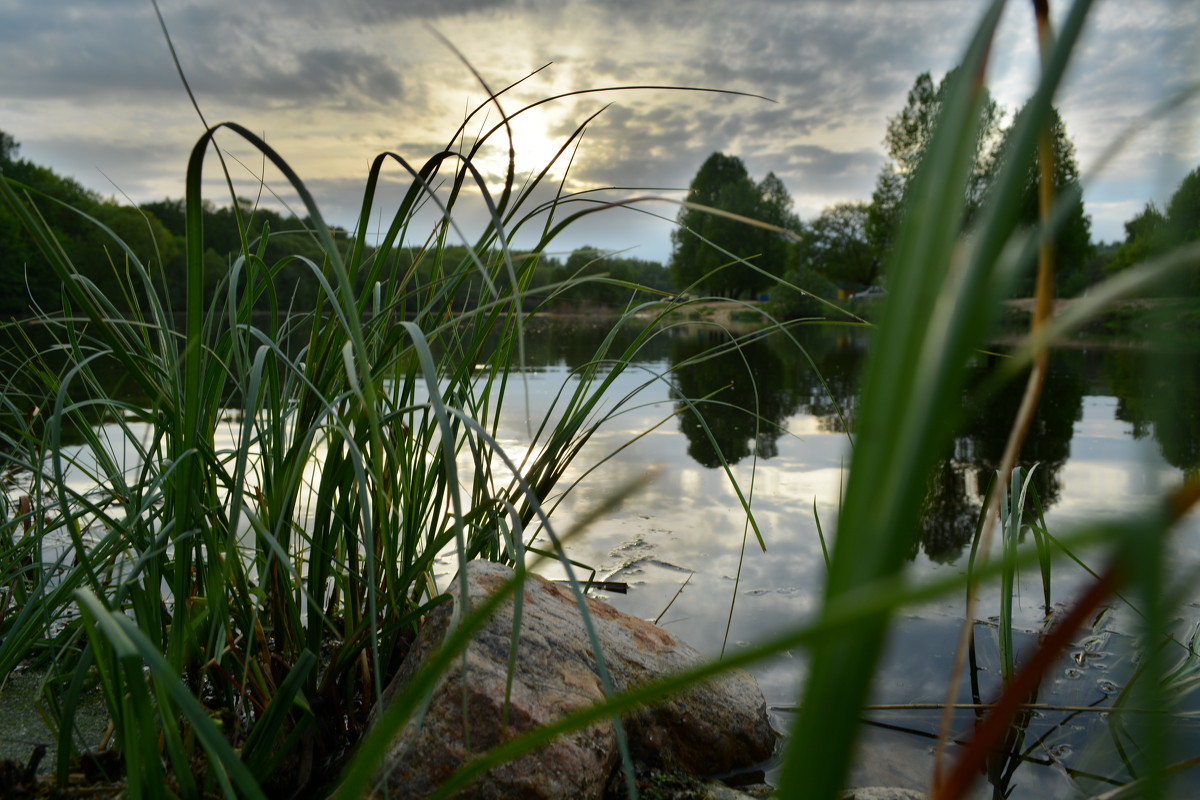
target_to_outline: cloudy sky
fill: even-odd
[[[468,112],[486,97],[478,81],[438,34],[455,46],[494,91],[548,66],[501,97],[508,114],[547,96],[576,90],[631,85],[707,87],[764,95],[773,101],[719,94],[645,89],[583,95],[547,104],[520,116],[514,132],[520,169],[540,168],[576,127],[597,111],[565,180],[568,191],[604,189],[594,197],[629,196],[628,186],[678,198],[705,157],[716,149],[741,157],[756,178],[772,170],[784,180],[805,220],[836,201],[868,199],[883,158],[885,120],[899,111],[916,75],[927,70],[937,79],[958,60],[987,3],[980,0],[913,0],[907,3],[822,0],[160,0],[162,13],[201,109],[210,124],[231,119],[264,136],[301,174],[330,222],[354,227],[370,162],[378,152],[393,151],[417,165],[446,146]],[[187,155],[204,129],[180,82],[149,0],[0,0],[0,127],[22,144],[20,155],[73,177],[105,195],[123,194],[136,201],[182,196]],[[1200,164],[1200,109],[1195,105],[1149,126],[1140,121],[1155,104],[1200,78],[1200,3],[1189,0],[1098,1],[1068,82],[1057,99],[1087,175],[1108,144],[1132,124],[1143,130],[1084,190],[1096,239],[1122,238],[1122,224],[1150,199],[1162,203],[1185,174]],[[662,261],[670,255],[669,222],[678,208],[660,202],[597,217],[559,238],[562,250],[588,243]],[[991,66],[990,85],[999,101],[1012,110],[1027,96],[1036,67],[1031,4],[1014,0],[1007,11]],[[230,150],[240,193],[252,196],[261,160],[231,136],[219,139]],[[505,154],[499,145],[484,151],[479,163],[492,181],[501,173]],[[388,198],[397,196],[404,174],[393,167],[374,219],[386,219]],[[467,139],[499,120],[495,110],[472,117]],[[209,161],[213,200],[223,203],[215,158]],[[266,171],[267,184],[288,196],[279,174]]]

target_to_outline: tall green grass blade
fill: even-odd
[[[1048,529],[1040,499],[1035,485],[1030,485],[1029,489],[1032,497],[1036,518],[1034,523],[1030,525],[1038,555],[1038,559],[1043,591],[1043,608],[1047,617],[1051,614],[1052,608],[1052,571],[1053,557]]]
[[[252,775],[270,775],[287,754],[287,748],[276,748],[277,739],[289,714],[301,709],[310,726],[312,723],[311,714],[304,699],[300,695],[304,684],[317,665],[317,658],[311,651],[304,651],[289,671],[287,676],[258,720],[242,748],[242,757]],[[296,725],[293,735],[303,733],[308,725]]]
[[[817,529],[818,536],[827,573],[831,570],[831,561],[825,535],[820,520],[816,504],[816,499],[814,496],[813,505],[813,514]]]
[[[977,85],[1004,3],[992,4],[949,91],[926,158],[915,179],[912,203],[901,229],[892,266],[893,281],[864,381],[858,433],[825,596],[827,607],[846,594],[898,572],[908,549],[928,474],[942,451],[957,414],[952,399],[961,379],[963,356],[974,344],[964,313],[986,321],[992,314],[984,308],[989,298],[978,290],[968,295],[962,275],[950,272],[958,223],[963,218],[965,189],[976,127]],[[803,709],[789,745],[780,788],[785,796],[805,792],[816,798],[834,798],[844,781],[857,732],[857,715],[848,710],[862,707],[880,654],[888,618],[887,612],[847,629],[839,640],[814,648],[812,669],[802,700]]]
[[[124,685],[134,699],[145,695],[145,684],[142,672],[142,662],[148,667],[157,685],[165,690],[195,731],[210,758],[223,768],[216,773],[228,797],[265,798],[255,779],[212,722],[207,713],[169,666],[158,647],[147,639],[127,617],[110,612],[93,594],[81,589],[76,595],[82,611],[89,616],[126,669],[130,682]],[[142,728],[132,727],[128,732],[136,741],[139,737],[153,748],[154,737],[145,736],[144,731],[157,728],[150,717],[152,713],[147,706],[141,709],[139,721],[149,726]],[[149,760],[158,761],[156,753]]]
[[[1014,468],[1010,477],[1010,489],[1003,495],[1004,499],[1000,506],[1001,516],[1003,563],[1004,567],[1001,580],[999,626],[998,632],[1001,674],[1003,684],[1007,686],[1016,674],[1016,661],[1013,632],[1013,602],[1016,592],[1016,555],[1022,532],[1026,497],[1033,475],[1033,469],[1023,476],[1024,470],[1019,466]],[[1044,563],[1043,553],[1038,550],[1039,563]],[[1001,481],[1003,476],[998,476],[996,480]]]
[[[1071,11],[1034,98],[1018,120],[994,192],[962,257],[955,252],[958,224],[963,215],[964,173],[972,157],[976,89],[1002,4],[992,5],[950,88],[927,155],[919,169],[892,265],[893,284],[864,382],[860,429],[835,551],[826,602],[875,576],[899,569],[916,515],[924,480],[953,429],[956,412],[952,401],[962,383],[962,367],[971,349],[979,346],[1015,268],[1030,261],[1027,252],[1013,262],[1000,258],[1015,223],[1016,199],[1051,98],[1089,5],[1078,2]],[[845,642],[816,652],[800,718],[784,772],[782,791],[798,791],[802,781],[820,797],[833,797],[846,770],[856,725],[844,709],[862,706],[886,627],[886,615],[845,637]],[[808,782],[819,772],[817,787]]]

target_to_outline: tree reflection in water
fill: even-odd
[[[990,397],[980,398],[979,389],[997,368],[1002,356],[981,354],[969,374],[963,399],[965,411],[961,435],[954,440],[952,451],[933,476],[924,508],[921,548],[930,559],[944,563],[957,559],[972,537],[987,489],[999,465],[1025,389],[1025,375],[1019,376]],[[1086,386],[1083,351],[1057,351],[1053,355],[1040,400],[1018,463],[1026,471],[1033,470],[1032,484],[1044,509],[1056,504],[1061,492],[1060,471],[1068,459],[1075,423],[1081,419]]]
[[[673,368],[672,394],[679,412],[680,428],[688,440],[688,455],[707,469],[721,467],[723,455],[726,464],[733,465],[750,456],[768,459],[778,454],[777,441],[787,420],[799,408],[799,400],[791,374],[797,367],[782,358],[767,336],[735,339],[717,330],[701,329],[673,336],[670,347],[670,357]],[[691,409],[683,398],[689,399],[693,405]]]
[[[1104,353],[1103,372],[1118,399],[1116,418],[1132,424],[1132,435],[1137,439],[1153,436],[1165,460],[1193,477],[1200,468],[1200,351],[1193,345],[1186,347],[1177,345],[1158,349],[1141,357],[1131,357],[1129,353],[1116,350]]]
[[[870,339],[841,329],[799,328],[795,333],[817,369],[796,353],[794,344],[778,333],[734,341],[728,333],[710,328],[679,332],[670,337],[669,356],[673,368],[672,395],[691,458],[708,469],[721,466],[717,448],[731,466],[751,456],[767,460],[778,454],[778,443],[794,414],[812,415],[822,431],[853,431],[858,382]],[[1117,398],[1117,417],[1133,424],[1135,438],[1153,435],[1167,461],[1188,473],[1200,466],[1200,351],[1169,349],[1152,359],[1112,346],[1055,350],[1040,402],[1019,462],[1025,470],[1034,469],[1033,485],[1044,510],[1056,504],[1061,492],[1061,471],[1067,462],[1076,425],[1082,419],[1085,396],[1109,395]],[[919,538],[913,541],[912,555],[922,552],[934,562],[956,561],[972,537],[988,486],[998,466],[1026,384],[1024,374],[985,398],[980,390],[1005,358],[999,354],[980,354],[971,366],[964,391],[961,430],[929,484]],[[1147,368],[1159,379],[1145,380]],[[682,397],[696,404],[690,410]]]

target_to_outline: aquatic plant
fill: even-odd
[[[38,210],[54,200],[6,178],[0,192],[40,247],[63,287],[63,309],[38,315],[40,341],[16,348],[2,410],[0,460],[19,485],[3,497],[4,610],[0,675],[26,663],[51,664],[52,712],[59,736],[56,776],[65,781],[80,696],[98,685],[113,725],[113,739],[133,794],[170,783],[172,793],[192,797],[216,790],[242,797],[321,788],[355,744],[426,613],[445,598],[437,577],[476,557],[523,565],[537,555],[559,558],[580,599],[589,574],[565,555],[547,513],[572,487],[561,480],[596,430],[632,400],[606,394],[656,328],[630,311],[613,322],[636,332],[624,345],[610,335],[519,442],[501,442],[500,410],[520,400],[526,311],[570,289],[610,281],[596,274],[553,283],[534,281],[543,250],[572,222],[612,206],[550,186],[550,203],[534,200],[557,160],[568,161],[589,119],[582,123],[536,176],[517,175],[510,121],[533,106],[505,112],[507,86],[464,118],[445,149],[418,166],[393,153],[380,154],[369,168],[358,226],[348,240],[329,227],[303,181],[272,146],[236,122],[211,125],[192,150],[186,174],[186,307],[174,308],[159,254],[136,252],[105,227],[126,294],[146,301],[117,303],[80,275]],[[232,141],[249,147],[283,178],[281,187],[253,174],[257,192],[292,193],[304,208],[301,231],[269,230],[236,191],[246,180],[229,154]],[[216,275],[206,253],[202,186],[216,156],[242,237],[227,271]],[[408,189],[378,234],[376,194],[389,169],[408,177]],[[314,309],[279,293],[275,277],[298,269],[319,287]],[[490,186],[477,165],[486,147],[508,154],[503,185]],[[490,223],[469,242],[457,222],[468,202],[481,204]],[[111,391],[98,373],[115,365],[137,399]],[[501,119],[471,142],[462,133],[490,110]],[[532,250],[513,247],[516,231],[537,225],[542,233]],[[438,212],[431,230],[416,221],[427,206]],[[449,258],[448,249],[465,245],[466,260]],[[633,298],[639,287],[611,281]],[[25,328],[6,325],[21,340]]]
[[[42,319],[56,341],[50,353],[29,355],[19,368],[48,399],[5,394],[5,467],[28,477],[21,502],[3,507],[5,610],[0,675],[34,656],[58,665],[59,776],[65,779],[73,715],[86,686],[99,683],[132,794],[157,792],[257,797],[304,779],[296,764],[341,765],[346,752],[319,752],[311,732],[326,725],[353,742],[423,615],[442,599],[433,569],[439,553],[512,561],[519,577],[489,603],[462,616],[441,650],[359,743],[333,789],[338,797],[361,798],[392,735],[419,710],[423,691],[452,663],[491,609],[516,588],[528,553],[561,555],[546,511],[566,469],[607,414],[599,401],[643,339],[616,353],[609,337],[553,419],[530,433],[527,456],[512,460],[497,441],[497,413],[521,375],[522,315],[541,249],[567,224],[602,207],[562,193],[542,207],[515,181],[511,140],[506,181],[494,194],[472,162],[477,150],[449,147],[418,168],[388,153],[371,165],[359,227],[347,243],[335,238],[303,183],[274,149],[239,125],[210,126],[187,167],[188,294],[181,327],[159,287],[158,263],[115,242],[119,269],[144,288],[148,303],[130,319],[77,275],[21,187],[0,180],[0,191],[37,239],[64,286],[64,312]],[[910,582],[903,569],[929,476],[955,429],[966,361],[985,343],[1009,286],[1039,259],[1071,199],[1050,207],[1039,232],[1017,230],[1015,205],[1091,3],[1078,0],[1047,48],[1042,82],[1014,125],[1001,171],[968,236],[960,233],[984,68],[1004,2],[991,4],[952,82],[893,254],[890,283],[864,383],[845,498],[829,556],[829,583],[816,617],[680,675],[630,690],[487,753],[452,777],[439,796],[448,796],[493,767],[573,729],[787,649],[806,648],[813,660],[782,771],[781,795],[835,798],[848,772],[865,700],[896,611],[965,588],[967,577]],[[1161,511],[1057,537],[1057,545],[1112,563],[1027,664],[1006,666],[1009,689],[938,796],[962,796],[979,763],[1077,621],[1125,584],[1138,599],[1150,644],[1162,641],[1171,594],[1164,581],[1164,542],[1172,523],[1200,497],[1195,478],[1164,497]],[[278,170],[304,206],[323,260],[263,257],[274,232],[255,230],[252,208],[244,210],[242,249],[207,305],[201,190],[203,168],[220,135],[246,141]],[[1200,247],[1183,246],[1107,281],[1061,317],[1045,316],[1011,362],[1012,375],[1118,298],[1197,264]],[[1173,688],[1190,686],[1191,668],[1172,670],[1160,648],[1149,646],[1134,696],[1139,712],[1165,709]],[[1159,796],[1170,772],[1161,713],[1129,722],[1142,749],[1130,759]],[[389,164],[410,175],[409,190],[379,241],[366,240],[375,191]],[[461,266],[444,260],[446,244],[458,239],[454,210],[477,196],[492,220]],[[305,315],[273,291],[273,274],[298,264],[320,285],[318,307]],[[427,280],[394,256],[415,233],[414,214],[423,203],[436,205],[441,221],[418,247]],[[146,402],[126,402],[99,391],[95,371],[114,359]],[[992,580],[1036,559],[1009,534],[1001,563],[979,565],[969,580]],[[448,316],[448,298],[472,281],[479,303],[467,314]],[[512,233],[537,223],[544,235],[532,253],[514,251]],[[489,94],[502,119],[480,142],[505,137],[504,90]],[[84,463],[64,444],[69,433],[82,438],[94,461]],[[150,440],[132,437],[129,419],[152,423]],[[132,456],[120,461],[104,436],[119,437]],[[70,467],[88,470],[86,490],[67,478]],[[548,296],[575,284],[538,286]],[[94,426],[96,410],[109,422],[103,434]]]

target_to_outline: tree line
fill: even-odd
[[[533,254],[528,306],[617,306],[683,293],[745,298],[771,297],[782,314],[820,313],[821,305],[779,283],[792,284],[825,299],[887,283],[886,265],[916,170],[924,155],[953,72],[936,84],[928,72],[917,77],[901,110],[889,119],[883,143],[888,157],[878,174],[870,202],[837,202],[806,222],[796,215],[788,188],[773,172],[756,182],[740,158],[718,152],[707,157],[692,181],[671,238],[672,250],[668,265],[582,247],[563,258]],[[184,202],[170,198],[131,208],[82,187],[77,181],[18,157],[19,144],[0,130],[0,171],[31,190],[37,208],[78,270],[122,310],[144,303],[146,287],[130,279],[125,255],[97,222],[110,230],[145,263],[150,264],[161,295],[181,308],[186,284],[184,260]],[[1125,241],[1106,245],[1092,242],[1090,217],[1084,211],[1074,146],[1057,111],[1050,123],[1056,196],[1069,198],[1069,214],[1056,240],[1056,293],[1067,297],[1080,294],[1097,281],[1185,241],[1200,240],[1200,167],[1187,176],[1162,210],[1152,202],[1125,224]],[[278,265],[274,293],[294,309],[307,310],[317,302],[322,251],[310,234],[310,222],[239,199],[237,206],[204,205],[206,291],[216,291],[243,248],[241,224],[254,240],[269,232],[264,258]],[[60,305],[61,287],[10,208],[0,203],[0,279],[7,290],[0,297],[0,313],[17,316]],[[969,229],[1004,161],[1008,114],[984,91],[962,227]],[[413,281],[414,291],[437,282],[434,272],[471,257],[466,246],[444,248],[440,265],[433,265],[418,246],[391,251],[389,268]],[[1019,222],[1030,229],[1038,222],[1038,163],[1030,164],[1019,208]],[[481,278],[464,281],[449,300],[459,309],[480,301],[486,289]],[[1200,296],[1200,269],[1155,292],[1168,295]],[[1014,290],[1015,297],[1033,294],[1031,273]],[[564,292],[561,284],[573,278],[585,281]],[[349,246],[349,232],[335,228],[335,234]]]
[[[145,304],[147,287],[131,275],[126,254],[103,228],[109,228],[148,269],[156,292],[176,309],[183,309],[187,284],[185,257],[186,211],[183,199],[163,199],[133,207],[102,196],[45,167],[19,157],[19,144],[0,130],[0,171],[24,190],[55,235],[79,275],[96,286],[122,313]],[[311,310],[318,301],[323,251],[311,234],[311,220],[283,214],[241,198],[235,206],[204,205],[204,265],[206,302],[230,275],[232,266],[243,251],[243,227],[251,249],[266,241],[261,257],[274,268],[274,294],[284,308]],[[668,269],[657,262],[608,253],[586,245],[563,258],[534,254],[517,254],[519,260],[534,259],[527,306],[615,306],[674,293]],[[62,286],[9,205],[0,202],[0,284],[7,288],[0,296],[0,314],[17,317],[61,307]],[[467,245],[440,247],[436,264],[423,247],[400,247],[391,252],[384,272],[409,282],[413,292],[432,291],[439,283],[437,275],[452,274],[472,256]],[[488,292],[483,278],[475,274],[456,286],[446,300],[459,310],[477,304]],[[350,232],[334,226],[334,239],[350,247]],[[496,253],[475,254],[486,261],[500,256]],[[570,280],[582,281],[571,289],[559,289]],[[634,290],[636,285],[653,291]]]
[[[756,184],[739,158],[715,152],[703,163],[692,182],[672,240],[671,273],[681,290],[736,297],[759,296],[766,291],[788,313],[811,313],[820,309],[797,292],[779,288],[779,279],[827,299],[886,283],[887,263],[918,165],[924,157],[953,72],[936,84],[928,72],[916,78],[902,109],[888,121],[884,144],[887,155],[869,202],[843,202],[827,207],[815,218],[804,222],[794,212],[787,190],[773,172]],[[1066,219],[1056,237],[1056,294],[1066,297],[1076,296],[1101,279],[1183,241],[1200,239],[1200,167],[1185,178],[1163,211],[1152,203],[1127,224],[1124,243],[1100,246],[1092,241],[1090,217],[1084,212],[1075,148],[1056,109],[1050,121],[1055,196],[1068,204]],[[1006,159],[1007,112],[984,90],[962,224],[969,231]],[[1038,223],[1038,177],[1041,169],[1036,159],[1029,166],[1018,208],[1019,225],[1031,230]],[[1163,295],[1200,295],[1200,270],[1187,278],[1157,291]],[[1033,294],[1033,274],[1028,274],[1013,289],[1014,297]],[[750,227],[729,214],[764,221],[783,231]]]

